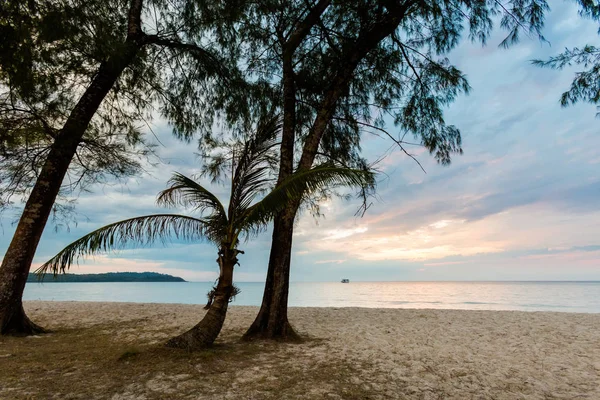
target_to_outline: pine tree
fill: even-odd
[[[245,54],[248,74],[270,83],[278,94],[277,103],[283,114],[283,135],[280,154],[279,179],[309,168],[323,158],[335,158],[355,167],[368,164],[359,154],[362,135],[375,134],[385,136],[407,154],[405,137],[411,138],[426,149],[442,164],[449,165],[452,155],[462,153],[460,130],[444,121],[443,109],[460,95],[470,92],[465,75],[450,63],[446,55],[464,38],[485,45],[496,20],[508,33],[501,46],[508,47],[519,40],[523,31],[543,39],[541,31],[548,6],[545,0],[474,1],[468,0],[425,1],[421,0],[347,0],[281,1],[273,0],[258,3],[247,12],[248,19],[239,31],[251,44]],[[287,307],[293,228],[300,204],[291,200],[287,208],[275,218],[268,272],[262,306],[256,319],[245,335],[249,340],[258,337],[284,339],[297,337],[287,319]],[[386,118],[393,120],[393,128],[385,125]]]
[[[0,44],[0,176],[4,206],[13,194],[26,196],[27,201],[0,268],[0,333],[28,334],[44,331],[28,319],[24,312],[21,297],[36,248],[67,173],[73,174],[76,185],[92,182],[105,174],[121,176],[135,173],[139,166],[137,156],[145,151],[139,127],[156,107],[169,120],[178,136],[188,138],[196,131],[211,129],[215,113],[240,97],[231,94],[240,86],[235,66],[235,51],[230,51],[231,58],[225,59],[207,44],[206,36],[225,45],[231,32],[226,21],[235,19],[242,10],[237,1],[201,2],[182,0],[167,2],[147,0],[33,0],[24,2],[16,0],[0,4],[0,30],[3,40]],[[243,104],[237,104],[238,114],[244,111]]]
[[[597,105],[600,104],[600,48],[596,46],[587,44],[580,48],[567,49],[559,55],[551,57],[547,60],[534,60],[533,64],[542,67],[546,67],[560,70],[568,66],[575,65],[582,65],[585,69],[576,73],[569,89],[563,93],[560,99],[560,104],[564,107],[580,102],[586,102]],[[597,1],[578,0],[580,7],[579,16],[596,21],[600,20],[600,5]]]

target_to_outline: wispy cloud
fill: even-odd
[[[335,259],[331,260],[318,260],[313,263],[317,264],[341,264],[345,262],[347,260],[343,259]]]

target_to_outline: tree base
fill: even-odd
[[[197,325],[185,332],[168,340],[165,344],[166,347],[182,349],[189,351],[194,351],[203,350],[212,346],[220,332],[225,318],[225,309],[222,315],[215,315],[214,310],[210,310],[207,314]]]
[[[171,348],[183,349],[189,351],[196,351],[203,350],[212,346],[212,343],[208,343],[204,340],[197,335],[194,334],[194,329],[172,338],[165,343],[165,346]]]
[[[16,312],[9,313],[5,310],[5,317],[0,319],[2,322],[0,333],[1,335],[20,336],[26,336],[49,333],[49,331],[36,324],[29,319],[25,313],[22,305],[19,305]],[[8,317],[6,314],[12,314]]]
[[[277,329],[270,328],[266,322],[266,321],[263,322],[256,320],[241,338],[245,341],[262,340],[269,340],[292,343],[299,343],[303,341],[302,337],[295,332],[291,325],[287,320],[281,324],[277,324]]]

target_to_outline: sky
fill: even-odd
[[[462,133],[464,156],[455,156],[450,166],[437,165],[430,155],[418,148],[412,150],[425,169],[425,174],[415,162],[396,150],[378,165],[384,173],[379,177],[378,196],[364,218],[354,216],[360,201],[335,199],[322,204],[323,217],[316,220],[308,213],[298,218],[295,230],[291,281],[337,281],[344,277],[354,281],[501,280],[600,280],[600,123],[593,105],[583,104],[561,109],[558,98],[569,86],[577,67],[561,71],[542,69],[531,65],[531,59],[543,59],[560,52],[565,48],[598,42],[597,24],[581,19],[574,3],[553,1],[544,32],[549,44],[525,37],[520,44],[507,50],[496,47],[503,37],[499,30],[485,47],[466,41],[449,55],[449,60],[466,74],[472,88],[471,95],[461,97],[445,111],[446,122],[458,126]],[[155,206],[156,196],[174,171],[189,174],[196,173],[202,163],[194,154],[194,148],[173,138],[167,123],[156,121],[153,129],[163,145],[157,150],[165,163],[125,182],[95,188],[78,198],[77,221],[69,228],[48,226],[38,248],[33,267],[39,266],[67,244],[94,229],[120,219],[166,211]],[[176,243],[166,247],[131,249],[83,260],[70,271],[77,273],[93,273],[113,271],[154,271],[176,275],[191,281],[212,281],[217,278],[216,249],[207,243]],[[237,281],[265,281],[271,233],[268,231],[239,247],[246,252],[234,274]],[[363,144],[366,157],[373,160],[386,153],[391,143],[382,139],[365,136]],[[5,252],[14,231],[16,212],[3,214],[0,229],[0,253]],[[225,198],[226,188],[214,187],[215,191]]]

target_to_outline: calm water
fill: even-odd
[[[327,282],[317,283],[291,283],[289,299],[290,306],[316,307],[359,307],[404,308],[467,309],[580,312],[600,313],[600,282],[354,282],[346,284]],[[24,295],[25,300],[58,300],[175,303],[200,304],[206,301],[206,295],[212,284],[207,282],[177,283],[28,283]],[[264,283],[238,283],[241,292],[234,301],[233,305],[260,305]]]

